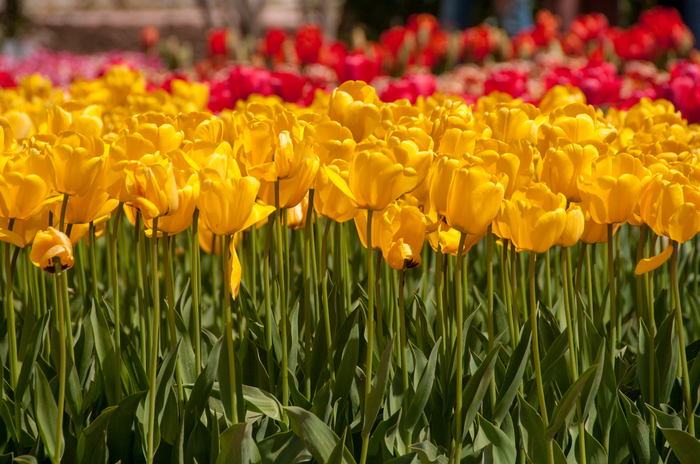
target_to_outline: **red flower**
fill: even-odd
[[[464,59],[478,62],[482,61],[496,50],[498,43],[497,33],[493,27],[485,23],[474,27],[464,30],[462,37]]]
[[[215,29],[210,31],[208,37],[208,49],[210,56],[228,56],[227,42],[228,36],[226,29]]]
[[[281,97],[284,101],[289,102],[296,103],[301,100],[304,95],[304,91],[309,79],[305,76],[290,72],[276,72],[272,74],[271,83],[275,94]]]
[[[319,54],[321,47],[323,44],[323,34],[321,29],[318,25],[312,24],[307,24],[302,26],[297,30],[295,47],[299,58],[303,64],[317,63],[319,59]]]
[[[144,51],[148,51],[157,46],[160,39],[160,34],[158,28],[155,26],[151,25],[143,28],[140,33],[139,37],[141,46]]]
[[[363,52],[354,52],[341,59],[336,67],[339,82],[344,82],[350,80],[360,80],[369,83],[378,75],[380,69],[376,62],[371,61]]]
[[[380,42],[389,52],[393,58],[397,58],[406,37],[406,29],[401,26],[395,26],[381,33]]]
[[[271,57],[276,57],[282,54],[282,47],[287,37],[286,33],[284,30],[276,28],[271,28],[266,31],[264,39],[263,52],[266,56]]]
[[[536,44],[541,47],[547,47],[557,36],[560,23],[560,19],[548,10],[542,9],[537,12],[535,22],[535,29],[532,34],[532,36]]]
[[[0,71],[0,88],[13,88],[17,87],[17,84],[12,74],[4,71]]]
[[[497,91],[507,93],[515,98],[522,96],[526,91],[527,73],[517,70],[497,70],[491,74],[490,78],[484,83],[484,94],[487,95],[494,91]]]
[[[653,61],[657,55],[657,38],[651,30],[641,25],[634,25],[626,31],[619,31],[614,35],[613,40],[615,51],[620,58],[627,60],[644,60]]]

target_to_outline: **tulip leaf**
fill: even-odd
[[[510,463],[515,464],[517,457],[517,452],[515,444],[503,431],[485,419],[480,415],[478,415],[478,420],[479,426],[491,443],[493,455],[493,462],[503,463],[506,464]]]
[[[35,363],[41,347],[41,343],[44,338],[46,330],[48,326],[49,318],[49,314],[45,314],[35,323],[30,336],[30,341],[26,348],[16,387],[14,394],[15,398],[22,399],[29,383],[30,375],[34,369]]]
[[[575,410],[576,401],[585,386],[587,381],[597,370],[598,365],[593,365],[586,370],[579,378],[566,392],[558,402],[552,414],[551,424],[545,435],[546,440],[552,440],[561,427],[569,422],[572,415]]]
[[[531,344],[531,337],[530,322],[528,321],[523,328],[520,341],[516,347],[510,359],[502,385],[499,390],[498,401],[493,413],[493,420],[494,424],[500,424],[503,419],[508,412],[512,403],[515,398],[520,385],[528,363]]]
[[[253,386],[243,385],[243,397],[245,401],[249,406],[251,410],[259,412],[268,416],[276,420],[281,421],[282,419],[281,409],[282,407],[278,400],[271,394]]]
[[[545,439],[545,433],[544,424],[540,415],[530,404],[525,401],[521,395],[517,395],[520,408],[520,415],[521,431],[528,456],[532,462],[547,462],[547,447]]]
[[[118,406],[112,406],[103,410],[99,416],[87,427],[83,431],[79,439],[76,454],[76,463],[90,463],[94,452],[99,440],[105,441],[105,432],[112,416],[118,408]]]
[[[700,452],[700,441],[688,433],[682,430],[661,428],[663,434],[669,444],[680,464],[692,464],[697,463]]]
[[[423,375],[416,389],[415,394],[412,399],[406,415],[406,420],[403,426],[411,435],[427,403],[432,390],[435,377],[436,363],[440,345],[443,339],[439,339],[432,349],[428,362]],[[385,366],[387,370],[385,375],[388,375],[388,358]]]
[[[347,426],[344,430],[343,434],[333,449],[325,464],[343,464],[343,457],[345,450],[345,444],[347,432]]]
[[[390,371],[390,365],[392,357],[392,351],[396,335],[394,335],[382,354],[376,373],[373,380],[373,383],[367,403],[365,406],[364,423],[362,431],[362,435],[368,437],[373,426],[383,400]]]
[[[292,406],[285,409],[292,421],[294,431],[301,439],[306,447],[316,460],[322,463],[326,463],[339,439],[333,431],[317,417],[305,410],[297,407]],[[355,461],[346,448],[343,452],[343,460],[344,464],[355,464]]]
[[[312,458],[301,439],[291,430],[275,434],[268,437],[261,441],[257,444],[263,464],[303,462]]]
[[[62,450],[59,454],[61,457],[63,449],[62,443],[56,443],[56,432],[58,408],[50,386],[43,371],[39,368],[37,363],[35,370],[34,380],[35,385],[34,389],[35,395],[34,399],[35,409],[35,416],[40,435],[48,456],[55,456],[57,447]]]
[[[635,405],[626,397],[621,395],[628,426],[629,437],[636,459],[640,462],[650,464],[654,464],[662,462],[655,445],[652,433],[646,423],[640,415]]]
[[[184,453],[184,462],[198,462],[205,463],[209,462],[210,456],[210,447],[211,437],[207,429],[198,418],[193,429],[188,438]]]
[[[498,344],[488,354],[481,363],[479,367],[469,380],[462,394],[463,398],[463,404],[468,406],[466,410],[466,416],[463,423],[462,443],[464,441],[481,406],[484,397],[489,388],[489,385],[497,359],[497,356],[501,349],[502,345]]]
[[[117,390],[121,385],[120,373],[116,367],[116,358],[114,346],[112,340],[112,335],[109,329],[103,313],[97,309],[94,301],[90,313],[90,318],[95,336],[95,348],[105,391],[109,404],[112,405],[116,404],[119,396]],[[105,301],[105,304],[110,308],[109,303]]]
[[[131,462],[133,445],[135,440],[135,433],[133,429],[135,414],[142,399],[147,395],[148,391],[144,390],[125,397],[119,402],[118,407],[111,416],[107,428],[107,447],[109,451],[110,459],[123,462]]]
[[[252,437],[252,424],[247,422],[234,424],[221,433],[220,439],[221,445],[221,450],[215,464],[260,464],[262,461],[259,451]]]
[[[336,377],[336,380],[333,403],[340,399],[348,397],[353,380],[355,371],[359,358],[359,354],[360,332],[358,318],[358,312],[349,318],[353,321],[349,337],[345,345]]]
[[[417,454],[420,459],[421,464],[448,464],[449,460],[445,455],[440,454],[440,452],[434,444],[427,441],[423,441],[410,446],[409,449]]]

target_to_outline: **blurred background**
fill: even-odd
[[[79,53],[93,53],[115,49],[140,50],[149,31],[179,44],[186,44],[195,61],[207,54],[207,31],[217,28],[228,28],[247,40],[259,39],[269,27],[292,31],[308,21],[320,24],[327,36],[350,42],[360,29],[369,40],[377,40],[382,31],[392,26],[404,24],[412,13],[429,13],[438,17],[446,30],[460,30],[485,22],[504,28],[511,36],[533,24],[534,13],[541,8],[548,9],[560,17],[564,29],[580,13],[601,12],[607,16],[610,24],[625,27],[635,23],[641,11],[659,5],[677,8],[696,37],[700,36],[700,0],[0,0],[2,51],[6,54],[24,54],[29,49],[40,46]]]

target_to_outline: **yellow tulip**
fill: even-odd
[[[632,214],[641,194],[642,181],[649,173],[639,160],[626,153],[621,153],[614,155],[608,155],[597,158],[592,165],[590,176],[580,175],[578,181],[578,186],[582,201],[582,205],[585,210],[589,211],[593,220],[600,224],[613,224],[626,222]]]
[[[378,107],[379,101],[373,88],[362,81],[346,81],[332,92],[328,109],[328,116],[350,130],[356,143],[364,140],[371,135],[380,123],[380,111]]]
[[[461,233],[455,229],[452,228],[444,222],[440,221],[437,229],[428,234],[429,243],[433,250],[438,251],[438,245],[441,252],[447,254],[457,255]],[[487,229],[484,229],[481,233],[473,235],[471,234],[466,235],[462,254],[466,254],[471,248],[482,240],[486,236]]]
[[[326,171],[331,170],[342,178],[343,181],[347,183],[349,174],[349,163],[341,160],[336,160],[332,164],[324,166],[319,170],[316,177],[315,186],[314,207],[317,213],[338,222],[342,223],[354,218],[358,214],[358,210],[353,204],[351,199],[340,189],[332,182]]]
[[[481,167],[477,166],[459,168],[454,174],[449,189],[447,204],[446,219],[449,225],[460,232],[473,235],[477,235],[484,231],[493,221],[499,212],[504,195],[504,188],[497,177],[489,174]]]
[[[561,236],[557,240],[555,245],[562,247],[572,247],[579,241],[584,231],[585,219],[584,215],[579,205],[575,203],[571,203],[566,211],[566,222],[564,230]]]
[[[299,204],[294,207],[286,209],[287,217],[287,226],[293,230],[297,230],[304,229],[305,227],[308,210],[309,199],[307,194],[302,200]]]
[[[586,99],[584,93],[578,88],[571,85],[556,85],[547,91],[544,96],[540,101],[538,105],[543,114],[548,114],[557,108],[560,108],[572,103],[577,103],[586,104]]]
[[[645,190],[640,203],[641,219],[658,235],[662,235],[682,244],[694,237],[700,230],[700,192],[696,187],[686,184],[664,180],[661,175],[657,175],[650,181]]]
[[[192,223],[194,210],[196,206],[196,198],[200,187],[196,184],[191,185],[187,185],[181,189],[177,189],[178,201],[178,208],[173,214],[160,218],[158,222],[158,229],[159,233],[166,233],[170,235],[178,234],[186,230]],[[152,218],[144,221],[147,228],[152,229]]]
[[[492,138],[499,140],[508,144],[516,140],[523,139],[532,142],[536,141],[537,126],[532,118],[523,109],[514,108],[501,107],[485,115],[485,123],[493,130]]]
[[[52,162],[55,174],[55,188],[59,193],[74,196],[81,196],[86,194],[92,185],[96,183],[98,178],[102,172],[104,161],[101,153],[95,154],[82,147],[75,148],[65,144],[49,148],[48,153],[48,159]]]
[[[73,266],[74,262],[73,253],[73,247],[71,241],[64,233],[57,230],[50,226],[46,231],[40,231],[35,236],[30,255],[30,259],[34,265],[49,273],[55,273],[54,258],[58,258],[61,266],[61,270],[65,270]]]
[[[559,240],[567,225],[566,198],[561,194],[553,194],[544,183],[535,183],[529,187],[516,191],[510,200],[505,200],[501,213],[501,220],[508,227],[511,239],[516,248],[538,253],[547,251]]]
[[[319,168],[319,161],[313,153],[309,153],[302,158],[297,163],[294,175],[290,177],[284,178],[279,180],[279,188],[280,192],[279,199],[279,208],[292,208],[299,204],[313,185]],[[260,183],[259,196],[262,201],[268,205],[275,205],[275,183],[262,179]]]
[[[131,163],[127,166],[125,181],[125,188],[128,203],[140,211],[145,220],[150,220],[155,218],[172,214],[177,211],[179,204],[179,198],[172,163],[165,159],[157,160],[151,164]]]
[[[427,175],[432,161],[432,154],[428,152],[419,152],[418,146],[413,141],[406,141],[390,148],[381,148],[376,145],[363,145],[366,149],[356,154],[351,163],[347,183],[343,178],[332,171],[326,171],[333,182],[339,188],[350,198],[358,208],[379,211],[384,209],[393,201],[417,188]]]
[[[421,264],[421,251],[425,240],[426,226],[426,219],[417,207],[396,203],[387,208],[378,218],[378,230],[380,247],[385,261],[394,269],[415,268]]]
[[[268,216],[275,208],[271,206],[260,205],[255,202],[260,185],[260,182],[252,177],[245,177],[222,179],[216,173],[204,178],[200,185],[200,193],[196,203],[200,211],[200,217],[211,231],[217,235],[232,235],[236,232],[244,230]]]
[[[67,203],[65,220],[67,224],[87,224],[100,218],[111,214],[117,207],[119,203],[118,199],[111,198],[100,182],[95,181],[84,195],[80,196],[70,196]],[[57,201],[52,204],[52,210],[55,217],[60,217],[62,207],[61,202]]]
[[[583,232],[580,238],[581,242],[588,244],[603,243],[607,243],[608,239],[607,230],[607,225],[598,223],[593,220],[590,214],[587,210],[583,210],[584,218],[584,225]],[[613,227],[613,235],[620,228],[620,224],[615,224]]]
[[[346,127],[335,121],[324,121],[318,124],[306,126],[305,132],[314,142],[312,149],[319,159],[321,165],[328,165],[332,163],[336,160],[341,160],[350,162],[354,153],[356,145],[352,132]]]
[[[24,175],[20,172],[8,170],[6,165],[5,173],[0,175],[0,217],[19,219],[25,219],[34,214],[43,206],[49,192],[46,182],[40,176],[33,174]]]
[[[449,193],[450,188],[454,174],[459,168],[465,164],[465,160],[450,158],[447,156],[438,156],[437,161],[432,164],[429,177],[430,183],[430,189],[429,194],[431,211],[435,211],[440,217],[444,217],[447,213]]]
[[[589,178],[591,174],[591,167],[598,155],[597,149],[591,145],[582,145],[571,143],[559,149],[549,148],[542,159],[542,170],[539,178],[555,193],[562,193],[569,201],[578,202],[582,201],[578,186],[579,177]]]

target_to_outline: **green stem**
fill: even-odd
[[[120,299],[118,263],[117,243],[119,227],[121,220],[121,216],[123,212],[123,206],[121,202],[115,213],[111,242],[111,250],[112,258],[111,263],[112,269],[111,280],[113,301],[114,321],[115,363],[115,369],[117,373],[117,378],[120,379],[121,365],[121,339],[120,322],[121,314]],[[121,381],[116,390],[117,396],[116,401],[119,402],[122,397]]]
[[[6,241],[4,254],[5,264],[6,287],[5,298],[5,316],[7,321],[8,343],[8,353],[10,368],[10,383],[13,391],[15,393],[19,375],[16,328],[14,304],[13,279],[12,262],[10,250],[10,243]],[[15,427],[18,434],[21,433],[21,416],[15,414]],[[15,398],[15,413],[21,405],[21,398]],[[12,231],[14,224],[15,218],[9,219],[8,231]]]
[[[192,307],[194,323],[194,328],[193,333],[194,337],[193,341],[195,354],[195,372],[198,378],[201,372],[201,317],[199,275],[200,275],[200,264],[198,259],[199,243],[198,221],[199,211],[196,207],[193,214],[191,241],[190,259],[192,292]]]
[[[502,291],[506,308],[506,312],[509,328],[509,332],[512,350],[513,348],[514,351],[517,345],[513,320],[512,301],[510,289],[510,284],[508,260],[508,252],[509,242],[507,239],[503,239],[500,270],[501,275]]]
[[[331,329],[329,311],[329,304],[327,290],[327,245],[329,232],[332,222],[330,219],[326,218],[321,247],[321,258],[320,263],[322,294],[322,299],[324,324],[326,339],[329,374],[331,382],[331,387],[333,387],[335,383],[335,377],[332,347]]]
[[[365,376],[364,400],[364,404],[368,405],[371,388],[373,354],[374,344],[374,268],[372,260],[372,228],[373,210],[367,210],[367,239],[366,262],[368,275],[367,286],[368,301],[367,316],[367,352]],[[365,425],[363,428],[362,439],[361,464],[366,464],[369,442],[369,434],[363,431],[371,429]],[[370,419],[366,416],[364,416],[364,422]]]
[[[405,274],[405,265],[403,270],[399,271],[398,286],[399,323],[401,350],[401,364],[403,383],[403,407],[405,411],[408,411],[409,404],[409,380],[407,360],[408,347],[407,338],[407,330],[405,312],[404,292]],[[411,437],[406,429],[406,436],[403,438],[406,444],[411,444]]]
[[[691,396],[690,379],[686,355],[686,349],[684,329],[678,277],[678,265],[679,243],[675,241],[672,241],[673,250],[671,260],[671,275],[673,290],[674,303],[675,308],[674,312],[676,329],[678,334],[680,358],[682,371],[685,406],[686,408],[686,418],[688,421],[688,433],[695,438],[694,409]]]
[[[171,265],[171,256],[172,248],[171,243],[174,237],[170,237],[164,232],[162,241],[166,284],[167,304],[167,311],[169,326],[169,334],[170,348],[173,349],[177,344],[178,333],[175,321],[175,299],[173,287]],[[180,412],[184,411],[184,396],[180,363],[177,362],[175,368],[176,391],[177,395],[179,410]]]
[[[462,404],[463,354],[464,347],[462,342],[463,334],[463,305],[462,282],[461,274],[462,272],[462,263],[464,258],[463,251],[464,245],[466,238],[466,234],[462,231],[457,251],[457,261],[455,269],[456,321],[455,319],[456,331],[456,377],[455,420],[455,440],[454,447],[455,463],[461,463],[463,427]]]
[[[514,347],[519,343],[520,329],[520,317],[518,292],[517,273],[516,261],[519,259],[514,244],[511,240],[510,247],[510,275],[512,298],[511,297],[512,307],[512,322],[514,334]]]
[[[609,286],[610,308],[610,356],[612,365],[614,366],[618,338],[617,327],[617,310],[615,284],[614,253],[613,224],[607,224],[608,244],[607,242],[608,256],[608,270]]]
[[[534,364],[536,379],[536,383],[541,414],[545,430],[548,428],[548,416],[544,393],[540,362],[539,349],[538,316],[535,281],[536,277],[535,270],[536,253],[530,250],[529,267],[530,291],[530,318],[532,337],[533,360]],[[552,440],[546,440],[548,456],[548,464],[554,464]]]
[[[378,252],[376,262],[375,277],[375,299],[377,318],[376,333],[377,331],[377,347],[379,353],[383,353],[384,349],[383,322],[383,306],[381,300],[381,289],[380,285],[381,267],[383,260],[383,255]]]
[[[278,213],[276,216],[277,238],[277,245],[276,249],[278,260],[278,276],[280,292],[280,307],[281,311],[280,320],[280,326],[282,350],[282,364],[281,368],[282,394],[282,404],[284,407],[288,406],[289,384],[288,374],[287,327],[287,303],[286,290],[285,267],[284,248],[283,243],[282,216],[286,217],[286,211],[280,208],[279,189],[279,179],[275,183],[275,203]]]
[[[275,222],[274,215],[267,225],[264,249],[263,273],[265,309],[265,345],[267,357],[268,379],[271,392],[274,394],[275,390],[274,373],[274,363],[272,334],[273,330],[273,317],[270,286],[270,248],[273,232],[272,224]]]
[[[486,236],[487,242],[487,295],[488,315],[487,319],[488,341],[488,349],[490,353],[494,346],[495,329],[494,331],[494,318],[493,273],[493,242],[492,227],[489,223]],[[496,403],[496,380],[495,375],[492,375],[490,382],[490,390],[491,410],[495,409]]]
[[[550,310],[552,310],[552,300],[551,277],[551,267],[550,252],[548,249],[545,253],[545,289],[547,305]]]
[[[156,216],[153,221],[151,244],[151,271],[153,298],[152,329],[149,363],[149,403],[147,445],[147,460],[148,464],[152,464],[155,453],[155,411],[156,389],[157,364],[159,341],[160,315],[160,294],[158,272],[158,256],[157,241],[158,219]]]
[[[223,318],[224,316],[224,331],[228,354],[230,392],[231,418],[233,424],[239,423],[238,412],[237,389],[235,362],[235,355],[232,334],[233,328],[231,310],[230,277],[231,266],[228,263],[228,257],[231,241],[231,236],[226,234],[224,242],[224,248],[221,250],[223,258],[224,286]]]
[[[305,355],[305,373],[304,380],[305,396],[311,399],[312,341],[312,333],[313,329],[312,324],[313,320],[312,315],[314,312],[312,307],[313,279],[311,273],[311,246],[313,233],[311,219],[312,219],[314,191],[310,189],[309,194],[309,201],[305,224],[304,235],[303,258],[304,296],[304,301]]]
[[[64,307],[63,294],[58,291],[57,320],[59,336],[59,385],[57,409],[58,407],[55,441],[55,453],[53,459],[53,463],[60,463],[62,454],[61,452],[63,433],[63,422],[65,399],[66,371],[66,360],[67,356],[66,349],[66,325],[64,319]],[[56,287],[62,286],[61,282],[65,277],[61,271],[62,268],[60,258],[54,258],[55,273],[54,278],[56,282]]]

